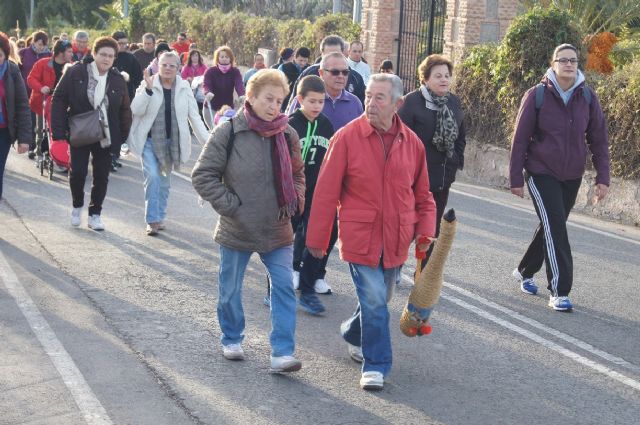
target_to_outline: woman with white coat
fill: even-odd
[[[191,153],[191,138],[188,122],[200,144],[204,144],[208,137],[208,132],[198,112],[198,106],[189,83],[178,76],[180,61],[178,55],[173,52],[164,52],[159,59],[159,72],[152,76],[145,69],[144,78],[131,105],[133,121],[128,143],[132,150],[141,158],[144,180],[146,233],[150,236],[156,236],[159,230],[163,230],[169,193],[171,172],[189,160]]]

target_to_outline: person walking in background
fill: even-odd
[[[380,65],[379,69],[379,73],[381,73],[394,74],[393,63],[391,60],[383,60]]]
[[[0,199],[3,199],[3,179],[5,167],[11,147],[18,141],[17,152],[21,154],[28,152],[31,137],[31,115],[29,109],[26,87],[20,72],[19,66],[9,60],[10,50],[9,39],[5,33],[0,32]]]
[[[73,62],[79,62],[83,60],[86,56],[90,54],[89,41],[89,34],[85,31],[78,30],[74,33],[72,41],[73,57]]]
[[[350,68],[354,71],[360,74],[363,79],[365,85],[366,85],[371,74],[371,69],[369,65],[364,61],[363,57],[363,53],[364,47],[362,42],[358,41],[354,41],[350,43],[349,51],[347,61]]]
[[[31,110],[36,116],[39,123],[39,128],[36,133],[36,166],[40,167],[40,163],[43,159],[42,143],[45,136],[44,132],[43,117],[44,116],[43,105],[44,99],[52,93],[60,80],[62,76],[65,64],[73,62],[73,51],[71,43],[60,39],[54,44],[53,53],[53,57],[45,58],[38,60],[34,65],[27,79],[27,83],[32,89],[29,104]]]
[[[203,76],[207,69],[207,67],[204,63],[204,60],[199,50],[195,49],[190,51],[188,55],[188,59],[186,64],[183,68],[181,74],[182,79],[187,81],[191,83],[194,77]]]
[[[81,223],[81,213],[84,203],[84,189],[90,155],[92,159],[93,181],[89,209],[88,227],[97,231],[105,230],[101,217],[103,202],[106,196],[111,159],[110,147],[112,143],[121,144],[128,136],[131,124],[131,113],[128,92],[124,78],[113,66],[118,50],[118,43],[112,37],[100,37],[94,41],[91,58],[87,59],[87,63],[77,63],[64,73],[53,94],[51,115],[52,119],[51,127],[53,140],[69,140],[69,119],[74,116],[100,108],[102,116],[106,119],[105,138],[98,142],[89,145],[78,147],[70,146],[70,162],[69,181],[73,203],[71,218],[71,225],[77,228]]]
[[[285,99],[282,110],[284,112],[288,103],[289,105],[290,96],[295,96],[295,93],[292,91],[295,83],[303,70],[307,67],[311,53],[309,49],[305,47],[301,47],[296,50],[293,61],[283,63],[278,69],[284,73],[289,83],[290,92]]]
[[[278,62],[272,65],[271,68],[273,69],[277,69],[283,71],[279,68],[285,63],[293,61],[293,57],[294,51],[292,48],[288,47],[284,48],[282,48],[279,53],[279,58]]]
[[[141,70],[145,70],[149,65],[155,58],[155,42],[156,38],[154,33],[145,33],[142,37],[142,47],[134,51],[133,54],[136,59],[137,60]]]
[[[450,92],[450,87],[453,70],[453,63],[442,55],[429,55],[418,67],[421,84],[419,88],[405,96],[404,103],[397,113],[406,125],[418,135],[424,145],[429,173],[430,190],[436,203],[436,238],[439,234],[440,222],[447,204],[451,185],[455,180],[457,170],[463,168],[466,143],[466,136],[464,124],[464,115],[459,98]],[[425,268],[434,246],[431,246],[425,258],[418,261],[416,272]]]
[[[339,218],[340,257],[348,262],[358,299],[358,305],[352,317],[342,324],[341,333],[347,343],[350,356],[362,364],[361,387],[366,390],[378,390],[383,388],[385,375],[389,373],[392,363],[392,355],[388,303],[399,280],[401,267],[408,258],[408,250],[414,239],[419,250],[425,252],[429,244],[417,244],[422,237],[433,238],[435,231],[435,204],[429,189],[429,179],[423,143],[402,121],[395,113],[402,102],[403,86],[399,76],[376,74],[371,76],[366,93],[365,114],[348,124],[332,138],[316,184],[306,240],[308,252],[317,258],[322,258],[326,253],[337,207]]]
[[[250,78],[257,72],[262,69],[266,68],[264,57],[261,53],[256,53],[254,56],[254,60],[253,67],[248,70],[243,77],[243,84],[246,86]]]
[[[204,73],[204,82],[205,104],[212,112],[217,111],[224,105],[233,105],[234,91],[238,97],[245,95],[245,88],[242,81],[242,76],[240,70],[236,67],[234,54],[229,46],[221,46],[214,52],[213,65]]]
[[[271,372],[292,372],[301,369],[302,363],[294,357],[295,344],[296,300],[292,280],[292,250],[293,237],[291,218],[305,209],[305,183],[303,166],[297,133],[288,125],[288,117],[279,111],[288,89],[288,85],[282,73],[276,70],[261,70],[250,79],[247,86],[247,100],[233,119],[216,127],[204,148],[192,172],[193,186],[200,196],[212,205],[219,217],[214,236],[220,250],[220,267],[218,277],[218,301],[217,314],[220,327],[223,356],[231,360],[244,360],[244,352],[241,345],[244,338],[245,321],[242,303],[242,287],[245,271],[252,253],[257,252],[268,271],[271,283]]]
[[[183,54],[188,53],[190,49],[190,42],[187,38],[187,35],[184,31],[178,34],[176,41],[171,45],[171,49],[175,51],[179,56]]]
[[[208,136],[208,132],[199,114],[198,107],[189,83],[185,80],[177,77],[181,61],[175,52],[165,52],[159,58],[160,72],[152,76],[145,70],[144,83],[140,85],[131,106],[133,121],[128,140],[128,144],[141,159],[144,182],[146,235],[154,236],[165,227],[166,210],[168,202],[171,172],[177,169],[191,158],[191,139],[189,123],[199,142],[204,144]]]
[[[610,164],[607,125],[599,102],[595,92],[586,86],[584,74],[578,69],[579,59],[577,48],[569,44],[563,44],[556,47],[551,58],[551,64],[540,84],[528,90],[523,97],[517,117],[512,145],[510,167],[510,185],[513,195],[524,197],[524,186],[525,180],[540,222],[528,247],[518,266],[512,273],[519,283],[521,291],[534,296],[539,290],[532,277],[546,264],[547,288],[550,292],[549,306],[557,311],[570,311],[574,307],[569,297],[573,281],[573,263],[566,223],[577,196],[585,169],[588,148],[591,153],[596,175],[595,197],[600,201],[607,195],[610,182]]]

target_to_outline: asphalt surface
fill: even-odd
[[[338,331],[340,322],[351,314],[357,302],[346,264],[333,255],[327,279],[335,293],[321,298],[328,310],[324,318],[297,313],[297,355],[303,362],[302,371],[285,376],[269,374],[269,310],[261,303],[267,289],[264,268],[255,255],[246,273],[243,296],[247,324],[244,362],[231,362],[222,358],[216,317],[218,250],[211,233],[218,217],[209,205],[200,206],[188,179],[189,166],[173,177],[166,230],[156,238],[145,236],[142,176],[137,158],[125,157],[125,166],[111,176],[103,213],[106,231],[100,233],[87,229],[85,215],[80,229],[69,226],[71,202],[66,176],[57,174],[52,182],[40,176],[30,160],[11,152],[4,180],[4,197],[0,207],[0,424],[36,423],[41,424],[565,424],[640,424],[640,230],[573,214],[569,228],[575,267],[572,313],[557,313],[548,308],[543,274],[538,277],[542,294],[527,297],[510,276],[537,224],[531,203],[498,190],[457,182],[449,201],[459,217],[458,233],[446,268],[443,295],[432,316],[433,334],[418,339],[402,336],[397,322],[412,287],[403,280],[390,304],[394,365],[382,392],[368,393],[359,388],[360,367],[350,359]],[[411,260],[403,270],[408,276],[414,268]]]

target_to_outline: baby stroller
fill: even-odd
[[[46,169],[50,181],[53,179],[54,166],[55,167],[68,170],[70,166],[70,156],[68,143],[64,140],[54,140],[52,136],[51,128],[50,124],[51,120],[51,96],[47,96],[43,102],[43,111],[45,136],[49,143],[48,152],[44,153],[43,159],[40,163],[40,173],[42,177]]]

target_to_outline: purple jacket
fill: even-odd
[[[335,101],[325,92],[325,101],[322,112],[329,120],[336,131],[340,129],[361,115],[364,112],[361,101],[354,95],[343,89],[340,95]],[[296,96],[291,103],[290,107],[293,115],[300,105]]]
[[[43,53],[37,54],[31,47],[27,47],[19,50],[19,55],[21,59],[21,63],[20,68],[23,79],[26,83],[29,73],[34,65],[39,59],[52,56],[51,52],[47,48]],[[31,89],[27,84],[27,93],[30,97]]]
[[[242,75],[238,68],[232,67],[226,74],[221,72],[217,66],[212,66],[204,74],[204,80],[203,85],[205,95],[211,91],[215,96],[211,102],[211,107],[213,111],[218,111],[224,105],[234,106],[233,99],[233,93],[234,87],[238,96],[245,96],[245,89],[242,80]]]
[[[592,155],[592,161],[597,173],[596,184],[610,185],[610,168],[607,126],[597,95],[592,91],[590,106],[583,94],[583,90],[592,90],[581,83],[574,91],[566,106],[550,80],[546,77],[541,81],[545,85],[544,100],[540,109],[536,114],[535,101],[535,87],[528,90],[523,97],[516,121],[511,153],[510,170],[510,188],[524,187],[523,169],[533,174],[541,174],[550,175],[562,181],[580,178],[584,174],[588,148]]]

